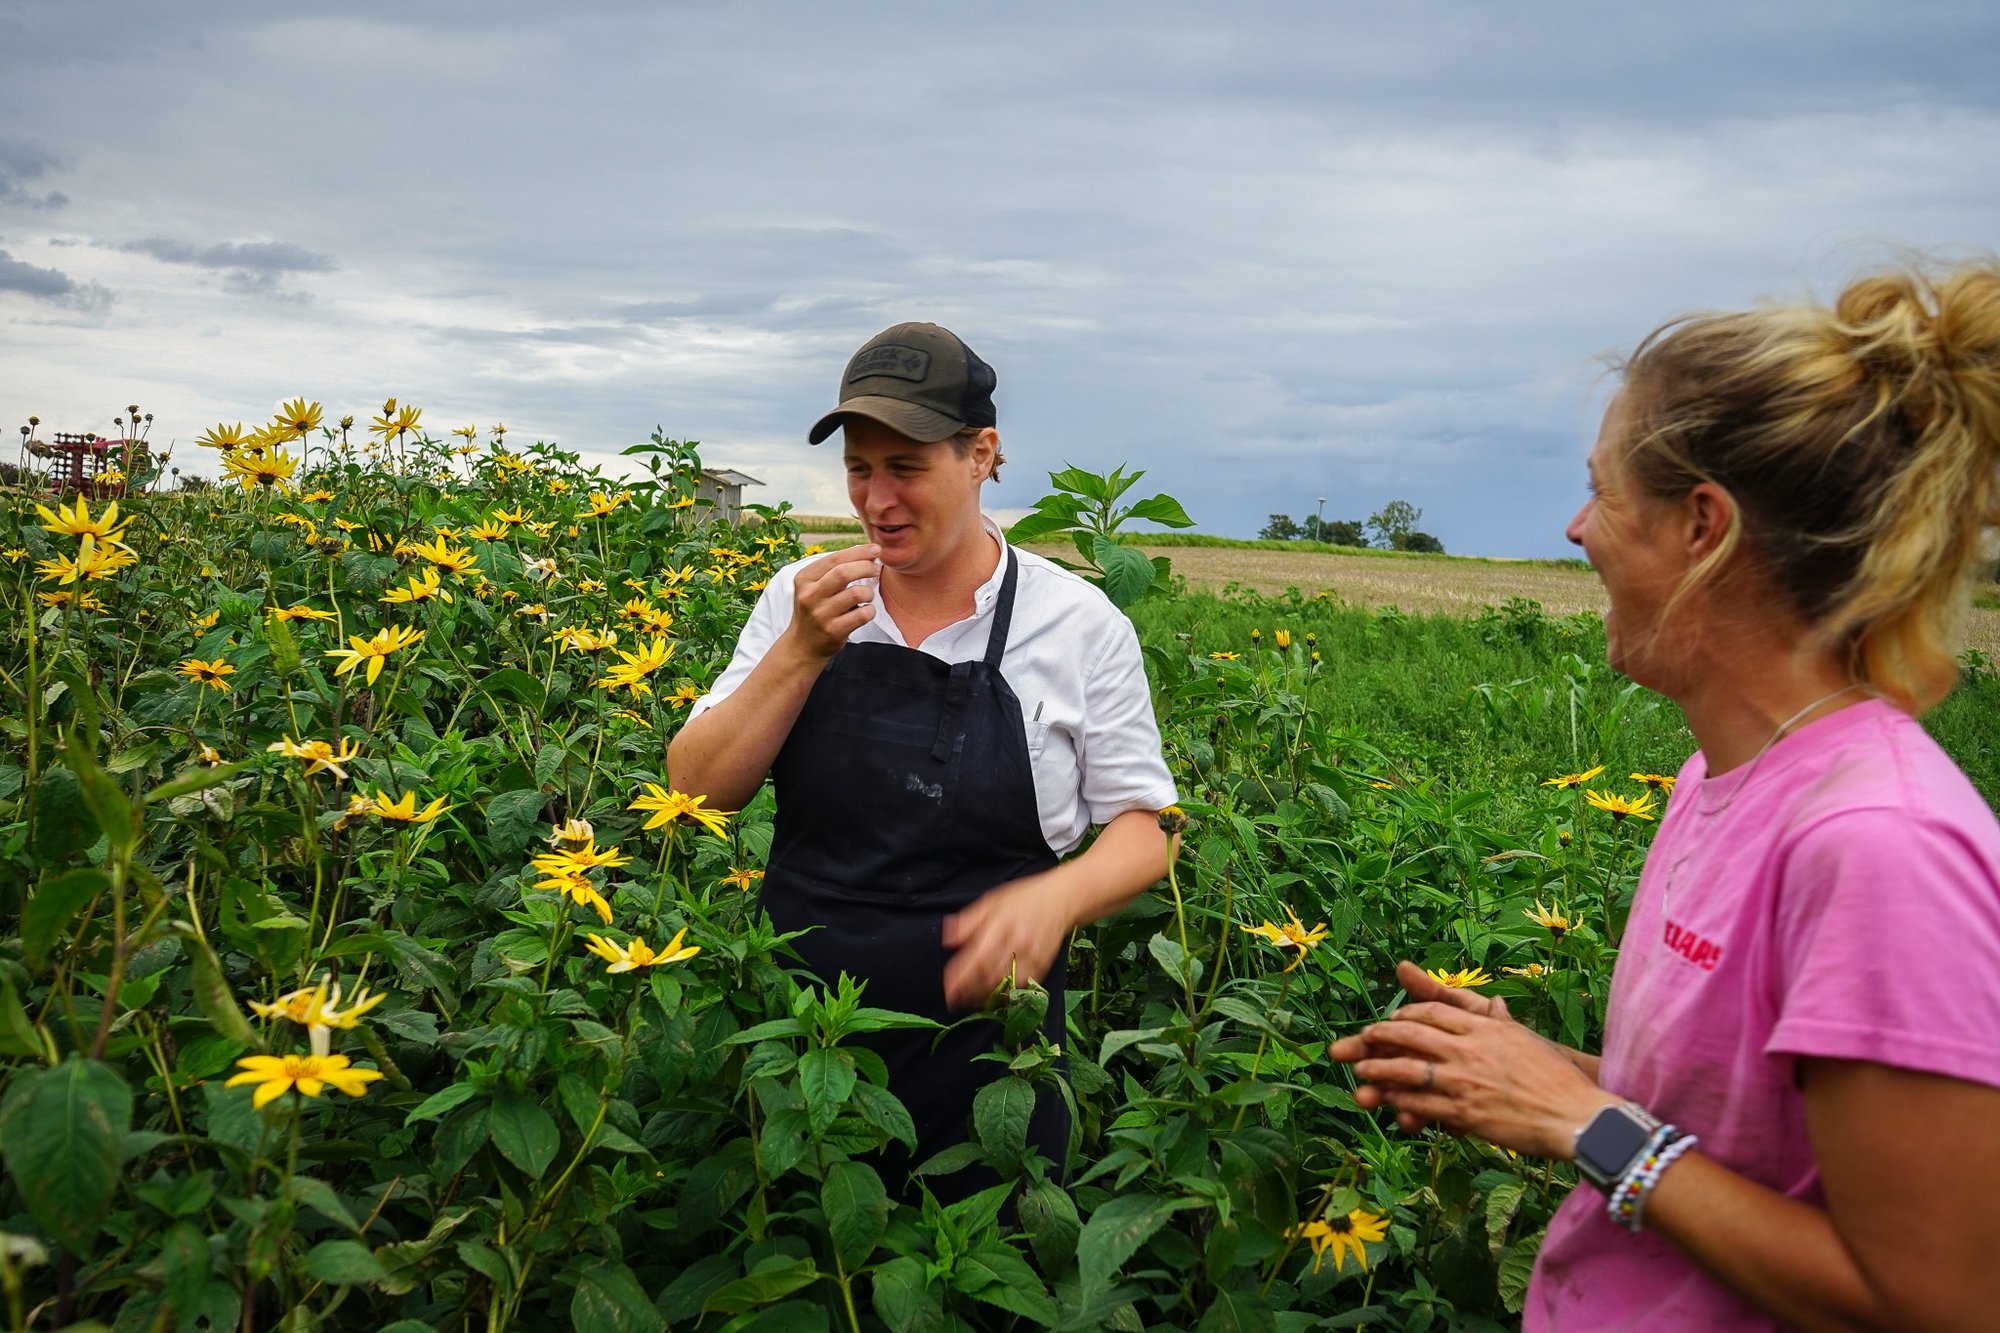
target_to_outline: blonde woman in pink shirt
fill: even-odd
[[[1656,330],[1630,359],[1589,460],[1592,495],[1567,529],[1605,581],[1610,663],[1679,703],[1696,738],[1648,857],[1614,974],[1602,1057],[1562,1048],[1509,1019],[1504,1002],[1441,987],[1407,962],[1397,972],[1412,1003],[1330,1049],[1361,1078],[1360,1104],[1391,1107],[1406,1130],[1432,1124],[1575,1165],[1583,1179],[1552,1221],[1527,1299],[1527,1329],[2000,1329],[2000,823],[1915,719],[1954,684],[1956,639],[2000,511],[2000,267],[1987,262],[1933,274],[1897,273],[1854,282],[1834,302],[1690,318]]]

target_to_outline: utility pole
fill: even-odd
[[[1327,497],[1317,497],[1317,506],[1316,519],[1320,530],[1323,534],[1324,529],[1323,512]]]

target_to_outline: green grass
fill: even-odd
[[[1281,551],[1431,562],[1501,565],[1509,567],[1551,568],[1590,572],[1588,561],[1574,558],[1550,559],[1517,559],[1437,553],[1408,552],[1369,547],[1354,547],[1307,540],[1241,539],[1186,532],[1144,532],[1124,534],[1132,544],[1149,546]]]

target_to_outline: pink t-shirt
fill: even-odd
[[[1700,1150],[1734,1171],[1797,1199],[1825,1204],[1795,1071],[1800,1055],[1867,1061],[2000,1086],[2000,824],[1970,783],[1914,719],[1870,699],[1815,721],[1779,742],[1757,761],[1709,781],[1699,752],[1684,767],[1645,865],[1613,977],[1601,1077],[1604,1086],[1701,1138]],[[1782,1327],[1715,1282],[1657,1235],[1632,1235],[1607,1219],[1601,1194],[1582,1184],[1554,1217],[1535,1269],[1523,1322],[1527,1330],[1762,1329]]]

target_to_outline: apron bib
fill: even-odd
[[[846,644],[825,666],[773,765],[777,812],[761,903],[781,931],[819,927],[792,943],[816,975],[831,985],[843,971],[867,984],[864,1003],[952,1022],[943,994],[942,919],[999,886],[1058,864],[1042,833],[1020,703],[1000,672],[1015,598],[1019,561],[1010,549],[984,659],[950,665],[913,648],[877,642]],[[941,1035],[932,1031],[873,1033],[863,1041],[887,1063],[890,1089],[911,1112],[919,1143],[914,1157],[894,1144],[881,1161],[885,1184],[897,1192],[910,1165],[965,1139],[973,1096],[1007,1071],[1003,1065],[973,1058],[996,1048],[1001,1024],[986,1018]],[[1059,1094],[1039,1095],[1029,1140],[1062,1173],[1067,1158],[1068,1113]],[[1043,983],[1051,995],[1044,1030],[1053,1043],[1064,1037],[1066,953],[1059,953]],[[930,1182],[933,1192],[949,1202],[997,1181],[991,1170],[976,1166]]]

